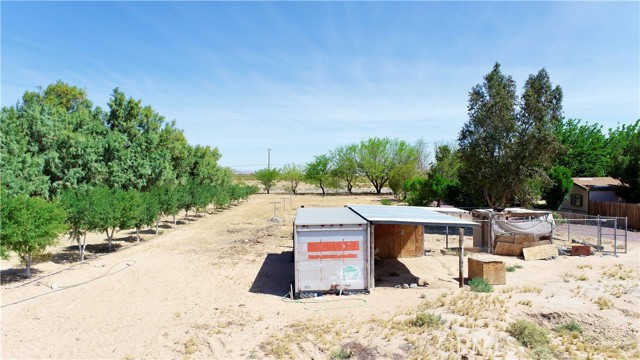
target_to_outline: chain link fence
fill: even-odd
[[[625,255],[628,251],[628,242],[627,217],[605,217],[563,212],[554,212],[554,220],[556,224],[553,239],[559,241],[565,241],[569,244],[574,243],[579,243],[592,246],[597,251],[616,255],[620,253]]]

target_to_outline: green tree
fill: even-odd
[[[174,229],[176,225],[176,216],[179,211],[179,195],[177,191],[175,185],[163,184],[155,187],[152,191],[154,192],[159,204],[159,208],[160,212],[166,216],[173,215],[174,225]],[[156,231],[158,227],[159,217],[156,223]]]
[[[306,164],[304,177],[306,181],[317,186],[321,189],[323,195],[325,195],[325,190],[327,186],[331,181],[331,170],[330,166],[331,162],[331,158],[327,155],[320,155],[318,156],[314,156],[314,160],[311,162]]]
[[[349,194],[352,194],[352,191],[358,176],[358,166],[356,158],[357,150],[357,144],[350,144],[352,145],[340,146],[333,150],[329,156],[332,162],[330,166],[333,176],[345,183]]]
[[[158,114],[149,106],[142,106],[141,101],[126,97],[120,90],[115,88],[109,103],[109,111],[106,115],[105,121],[108,131],[105,137],[105,143],[104,159],[107,173],[106,184],[111,188],[131,189],[145,191],[157,184],[175,178],[172,165],[171,153],[161,146],[161,129],[165,119]]]
[[[134,225],[136,230],[136,241],[139,242],[140,240],[139,230],[145,226],[156,226],[155,231],[158,235],[158,222],[160,215],[160,205],[159,200],[157,197],[157,193],[153,191],[143,192],[132,191],[130,195],[130,203],[134,215],[137,215]]]
[[[55,202],[49,202],[40,198],[21,195],[3,199],[1,210],[2,225],[0,229],[0,233],[3,248],[17,253],[22,258],[26,265],[25,273],[26,277],[31,277],[31,268],[33,255],[44,251],[46,247],[56,243],[59,236],[67,230],[65,211]]]
[[[275,184],[277,180],[280,173],[277,168],[269,169],[265,168],[257,171],[254,174],[256,178],[263,186],[268,195],[271,189]]]
[[[550,170],[548,175],[551,181],[551,185],[546,188],[543,193],[543,198],[546,202],[548,208],[554,210],[558,209],[570,191],[573,185],[571,170],[563,166],[557,165]]]
[[[31,196],[48,196],[49,180],[43,173],[45,158],[40,154],[35,154],[31,151],[33,147],[27,131],[27,125],[23,120],[18,110],[12,108],[2,108],[0,115],[0,157],[0,180],[2,192],[12,196],[20,194]]]
[[[91,229],[100,232],[104,232],[107,237],[109,251],[112,251],[112,242],[115,231],[119,230],[132,228],[139,217],[140,209],[140,203],[132,193],[119,189],[110,189],[103,186],[99,186],[90,190],[87,196],[90,198],[92,210],[89,214],[88,222]]]
[[[297,188],[299,184],[304,178],[304,169],[302,166],[294,164],[285,164],[281,170],[280,175],[281,180],[289,182],[289,186],[288,190],[295,194],[296,194]]]
[[[406,142],[402,140],[386,138],[372,138],[360,142],[357,149],[356,158],[359,170],[371,183],[374,187],[377,194],[380,194],[382,189],[387,183],[394,172],[399,170],[404,166],[409,165],[415,168],[417,161],[417,152],[415,148]]]
[[[625,186],[619,187],[618,193],[628,201],[633,202],[640,203],[640,120],[630,127],[635,129],[630,131],[631,133],[619,154],[613,158],[611,170],[611,175],[615,178],[619,179]]]
[[[93,210],[90,199],[86,191],[79,189],[66,189],[61,195],[61,204],[67,214],[67,223],[69,227],[68,233],[72,240],[74,240],[78,246],[80,262],[83,262],[86,248],[86,233],[91,230],[91,226],[89,222],[89,215]]]
[[[602,132],[602,126],[598,124],[581,124],[581,120],[571,119],[567,119],[557,123],[555,132],[562,146],[562,152],[557,164],[570,170],[571,174],[576,177],[601,177],[606,175],[611,164],[611,149],[605,136]]]
[[[481,194],[488,205],[494,207],[502,207],[514,203],[524,205],[533,201],[533,197],[541,185],[549,181],[546,172],[554,163],[558,155],[560,147],[554,132],[561,116],[562,91],[558,86],[553,87],[545,69],[540,70],[536,75],[530,75],[525,84],[522,96],[519,102],[516,93],[516,85],[511,76],[504,75],[500,70],[500,66],[497,62],[492,71],[484,77],[484,83],[473,87],[469,96],[469,120],[463,127],[458,137],[460,159],[466,172],[473,174],[473,180],[464,185],[472,191]]]

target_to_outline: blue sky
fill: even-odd
[[[636,2],[614,3],[600,2],[230,2],[1,2],[1,105],[14,105],[25,91],[45,87],[59,79],[86,89],[93,103],[104,108],[113,89],[117,86],[128,96],[140,99],[170,120],[175,119],[190,143],[217,146],[223,155],[220,164],[244,171],[265,167],[269,147],[273,164],[302,163],[341,145],[368,138],[388,136],[413,142],[421,138],[429,143],[455,140],[467,116],[468,93],[498,61],[504,72],[513,76],[520,91],[528,75],[546,67],[553,83],[564,88],[564,116],[610,127],[631,123],[640,117],[640,4]]]

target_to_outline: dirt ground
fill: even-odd
[[[49,249],[50,259],[34,265],[35,275],[27,281],[18,276],[22,265],[15,259],[2,262],[1,358],[12,359],[246,359],[258,358],[339,359],[486,359],[569,358],[618,359],[640,358],[640,251],[638,242],[630,242],[629,253],[616,257],[598,254],[587,257],[560,256],[553,260],[525,261],[519,258],[470,253],[471,257],[502,260],[509,266],[521,265],[515,272],[507,272],[507,285],[496,285],[492,293],[478,293],[457,286],[458,256],[438,251],[445,246],[443,236],[427,236],[428,255],[380,265],[376,277],[382,280],[369,295],[325,296],[313,300],[292,301],[285,298],[293,279],[292,246],[292,223],[298,207],[342,206],[346,204],[379,204],[382,196],[337,196],[262,194],[213,214],[181,218],[175,230],[172,219],[164,219],[159,236],[145,229],[141,243],[136,243],[131,230],[117,232],[114,252],[106,253],[103,234],[90,234],[87,262],[77,263],[77,248],[65,237],[57,248]],[[548,331],[551,342],[546,352],[524,347],[508,332],[509,324],[521,319],[532,321]],[[403,289],[393,287],[414,277],[426,279],[429,286]],[[582,331],[559,331],[559,327],[574,321]],[[422,315],[437,321],[428,326],[416,321]]]

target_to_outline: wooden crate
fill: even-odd
[[[591,254],[591,247],[587,245],[572,245],[571,252],[571,256],[590,256]]]
[[[471,279],[479,277],[482,278],[493,285],[502,285],[506,284],[506,270],[505,263],[501,261],[480,260],[478,259],[468,258],[468,278]]]

